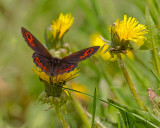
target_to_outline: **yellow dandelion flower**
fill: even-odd
[[[87,87],[82,84],[75,82],[73,82],[71,86],[72,88],[72,89],[82,92],[87,93],[88,91]],[[88,103],[89,99],[87,98],[89,97],[85,95],[80,93],[74,92],[75,96],[81,101],[87,103]]]
[[[101,47],[105,44],[107,43],[105,42],[101,39],[100,35],[96,33],[97,34],[92,34],[90,38],[91,44],[92,46],[96,46],[99,45]],[[116,57],[112,58],[110,53],[108,52],[104,53],[105,50],[109,48],[109,45],[105,45],[101,51],[97,53],[98,55],[102,57],[102,59],[107,60],[111,60],[112,61],[116,60]]]
[[[109,51],[105,53],[103,52],[110,47],[109,46],[109,45],[105,45],[102,50],[97,54],[102,57],[102,59],[106,60],[115,61],[117,58],[117,56],[115,55],[112,57]],[[99,34],[92,34],[90,38],[91,42],[92,47],[93,46],[95,46],[99,45],[101,47],[105,44],[107,43],[105,42],[101,39],[101,38]],[[134,59],[134,55],[132,51],[126,50],[126,54],[130,59]],[[125,56],[126,55],[122,54],[122,57],[125,58]]]
[[[127,54],[128,58],[131,58],[129,59],[134,60],[135,57],[133,52],[128,50],[127,49],[126,54],[124,54],[121,53],[123,59],[125,59],[125,57]]]
[[[39,79],[41,79],[48,83],[49,84],[53,83],[53,86],[55,84],[62,83],[66,82],[80,75],[78,73],[79,71],[77,68],[73,69],[75,70],[68,73],[64,73],[60,75],[59,75],[56,77],[49,76],[39,68],[35,66],[34,67],[33,71],[41,78]]]
[[[66,32],[71,26],[73,23],[74,18],[72,17],[70,13],[68,13],[65,15],[61,13],[59,17],[56,21],[52,21],[53,23],[51,26],[53,31],[53,35],[54,39],[58,38],[59,39],[63,37],[63,36]]]
[[[147,27],[145,25],[139,24],[137,20],[135,18],[129,17],[128,21],[127,18],[127,17],[125,14],[124,17],[123,21],[120,21],[119,23],[119,19],[115,21],[114,27],[114,31],[113,32],[117,34],[120,40],[120,42],[127,41],[131,41],[136,42],[134,43],[138,46],[136,47],[139,47],[144,44],[144,40],[147,39],[144,35],[148,33]]]
[[[135,57],[132,51],[127,51],[126,55],[132,60],[134,60]]]
[[[49,109],[53,107],[59,107],[63,105],[67,102],[68,92],[62,88],[64,87],[66,82],[78,76],[79,76],[77,68],[75,68],[75,70],[68,73],[64,73],[61,75],[59,75],[56,77],[49,76],[39,68],[35,66],[34,66],[33,70],[39,77],[43,82],[45,86],[45,91],[40,94],[39,99],[41,101],[50,105],[51,105]]]

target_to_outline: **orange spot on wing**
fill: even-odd
[[[75,66],[73,65],[72,65],[68,67],[68,70],[70,70]]]
[[[67,71],[69,69],[63,69],[63,72]]]
[[[36,46],[35,45],[33,42],[33,38],[31,34],[27,32],[26,31],[26,35],[28,42],[29,40],[29,44],[32,46]]]
[[[72,65],[67,68],[62,70],[57,71],[59,72],[57,73],[62,73],[62,71],[65,72],[72,69],[74,66],[75,65]]]
[[[82,59],[86,57],[93,52],[93,50],[95,49],[91,48],[86,51],[85,52],[81,57],[80,55],[80,59]]]
[[[61,70],[59,71],[57,72],[60,73],[63,71]]]
[[[45,67],[44,65],[43,69],[47,71],[46,65]]]
[[[93,48],[91,48],[87,50],[84,54],[84,56],[87,56],[93,52]]]
[[[41,63],[38,64],[40,65],[38,66],[43,67],[43,64]]]
[[[43,68],[44,67],[42,63],[40,61],[38,57],[36,57],[36,61],[39,66]],[[45,68],[46,68],[46,67],[45,66]]]
[[[39,63],[40,63],[40,61],[38,57],[36,57],[36,62]]]
[[[82,59],[86,56],[80,56],[80,59]]]

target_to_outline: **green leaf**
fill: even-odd
[[[139,110],[128,109],[128,108],[124,106],[109,99],[108,100],[109,104],[113,105],[115,107],[119,110],[124,121],[124,123],[126,127],[127,128],[159,128],[160,126],[160,120],[158,120],[155,116],[148,112]]]
[[[156,77],[159,82],[160,82],[160,79],[157,74],[152,67],[151,69],[150,69],[155,77],[155,79]]]
[[[151,40],[150,41],[152,46],[153,52],[153,56],[155,63],[156,68],[159,78],[160,76],[160,65],[159,67],[160,64],[157,51],[156,47],[159,46],[160,46],[159,40],[157,39],[158,35],[156,30],[154,29],[155,27],[155,25],[150,15],[149,10],[146,6],[146,21],[148,22],[149,28],[151,35],[150,33],[151,37],[150,35],[151,39],[150,37]]]
[[[159,11],[158,9],[159,7],[158,8],[159,4],[158,0],[157,1],[155,0],[147,0],[147,4],[150,10],[150,13],[153,19],[156,24],[159,24],[160,18]]]
[[[124,122],[122,116],[121,117],[120,113],[117,114],[118,118],[118,128],[125,128]]]
[[[146,7],[145,14],[146,25],[147,25],[149,31],[147,36],[147,40],[143,43],[145,44],[141,46],[140,49],[145,50],[150,50],[154,48],[160,47],[160,43],[158,41],[160,37],[158,29],[157,30],[156,25],[153,20],[150,14],[148,7]]]
[[[94,122],[96,110],[96,87],[94,91],[93,106],[92,115],[92,119],[91,128],[94,128]]]

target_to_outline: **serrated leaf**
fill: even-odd
[[[118,128],[126,128],[124,124],[124,122],[122,116],[121,117],[120,113],[117,114],[118,118]]]
[[[129,109],[126,107],[109,99],[108,98],[108,102],[119,110],[121,114],[124,121],[124,123],[126,127],[127,128],[159,128],[160,126],[160,120],[156,119],[158,118],[156,117],[150,113],[145,111],[137,110]]]

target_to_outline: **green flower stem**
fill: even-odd
[[[153,32],[154,32],[153,28],[151,28],[151,33],[152,41],[153,55],[155,61],[156,69],[159,77],[160,79],[160,68],[158,59],[158,55],[155,45],[155,36]]]
[[[155,62],[156,68],[158,73],[159,79],[160,77],[160,68],[159,64],[157,51],[155,47],[153,47],[153,54]]]
[[[157,51],[155,47],[155,43],[154,36],[152,33],[152,43],[153,51],[153,55],[155,62],[156,68],[158,75],[159,79],[160,77],[160,69],[158,57]],[[159,84],[159,86],[160,86],[160,85]]]
[[[151,19],[150,13],[148,8],[147,6],[145,11],[146,13],[146,21],[148,25],[149,30],[151,35],[150,34],[151,38],[151,42],[153,51],[152,50],[154,59],[155,62],[155,65],[158,77],[160,78],[160,69],[158,55],[156,47],[156,41],[158,40],[155,40],[157,35],[157,33],[155,31],[155,27],[156,27],[154,23],[152,17]],[[148,3],[151,8],[153,5],[152,1],[150,0],[148,0]],[[160,83],[159,86],[160,88]]]
[[[124,75],[127,83],[128,83],[130,89],[137,102],[142,109],[146,111],[147,110],[145,106],[140,98],[140,97],[136,91],[136,89],[133,84],[128,73],[126,69],[122,58],[120,54],[117,54],[120,65]]]
[[[88,120],[87,116],[84,111],[84,110],[79,102],[75,97],[76,96],[72,95],[71,96],[74,102],[74,104],[81,118],[85,125],[85,128],[91,128],[90,122]]]
[[[153,33],[154,30],[152,28],[151,32],[152,30],[151,34],[152,38],[152,44],[153,52],[152,50],[154,59],[157,72],[159,79],[160,77],[160,65],[159,67],[160,63],[159,65],[158,55],[155,45],[155,35]],[[160,85],[159,83],[159,87],[160,89]]]
[[[62,123],[64,128],[70,128],[70,127],[63,117],[61,113],[60,107],[55,107],[56,112],[58,116],[61,121],[61,123]]]

